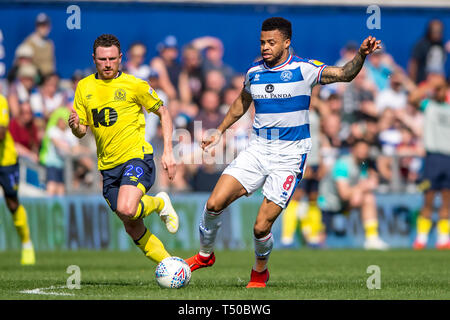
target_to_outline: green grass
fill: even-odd
[[[318,251],[303,249],[301,250],[277,250],[272,253],[269,266],[271,277],[267,289],[245,289],[253,262],[253,253],[249,251],[220,251],[216,253],[216,264],[212,267],[194,272],[189,287],[179,290],[160,289],[154,279],[155,265],[137,252],[78,251],[68,252],[37,252],[37,265],[31,267],[23,267],[19,265],[20,252],[0,252],[0,299],[188,299],[240,299],[244,300],[265,299],[450,299],[450,251],[423,250],[418,252],[410,250],[393,250],[385,252],[377,252],[357,250],[326,250]],[[66,270],[69,265],[78,265],[81,270],[81,290],[70,290],[65,287],[68,276]],[[367,290],[366,281],[369,276],[366,272],[368,265],[378,265],[381,269],[381,290]],[[32,294],[21,293],[19,291],[53,287],[43,292],[69,293],[73,296]],[[172,252],[184,258],[195,252]]]

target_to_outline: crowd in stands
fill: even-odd
[[[314,87],[311,99],[311,112],[317,115],[319,134],[313,137],[313,148],[319,148],[321,172],[327,173],[334,164],[338,156],[348,151],[353,141],[363,138],[371,143],[370,161],[379,174],[379,192],[397,191],[416,192],[421,180],[422,163],[425,152],[423,146],[423,116],[416,99],[410,99],[420,91],[422,98],[433,95],[436,80],[446,76],[445,64],[450,48],[443,35],[443,23],[438,20],[432,20],[423,36],[412,49],[410,61],[406,70],[397,64],[386,46],[369,56],[362,70],[352,82]],[[158,55],[146,61],[148,46],[143,42],[133,43],[123,54],[122,71],[148,81],[169,109],[173,119],[175,132],[174,151],[179,163],[175,180],[171,182],[160,167],[154,188],[175,192],[198,191],[211,191],[222,171],[247,144],[252,127],[253,108],[231,128],[233,133],[226,135],[214,153],[204,154],[199,145],[201,137],[207,130],[216,128],[222,121],[230,105],[242,90],[245,70],[235,70],[223,61],[225,47],[220,39],[208,36],[192,39],[188,44],[181,47],[174,36],[168,35],[157,46]],[[55,46],[49,36],[51,25],[49,17],[43,13],[37,15],[35,31],[17,47],[13,65],[8,72],[6,84],[0,91],[7,96],[11,115],[10,130],[21,158],[46,167],[46,188],[50,195],[64,194],[66,160],[72,161],[73,172],[71,176],[75,189],[96,184],[95,142],[92,133],[80,140],[72,135],[67,125],[68,112],[72,107],[77,82],[90,72],[75,70],[71,79],[60,79],[55,68]],[[146,114],[146,138],[154,147],[156,159],[162,154],[161,130],[158,117],[153,114]],[[340,60],[326,64],[342,66],[356,54],[360,44],[350,41],[341,49]],[[450,90],[447,88],[447,101],[450,102]]]

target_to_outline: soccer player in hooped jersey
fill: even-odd
[[[200,252],[186,260],[192,271],[213,265],[215,261],[214,248],[217,233],[221,223],[221,214],[225,208],[237,199],[244,195],[248,196],[261,187],[264,197],[253,228],[255,252],[255,260],[247,288],[264,287],[269,279],[267,264],[273,246],[272,225],[287,204],[303,174],[307,155],[311,147],[308,112],[312,87],[318,84],[327,84],[335,82],[348,82],[355,78],[362,67],[366,56],[380,48],[380,41],[370,36],[363,41],[356,56],[343,67],[328,66],[318,61],[299,58],[289,53],[292,31],[290,22],[284,18],[274,17],[263,21],[260,42],[262,59],[251,65],[247,72],[244,87],[239,97],[235,100],[215,134],[205,137],[202,142],[203,149],[207,150],[217,143],[224,131],[244,115],[253,101],[255,106],[255,116],[252,136],[248,148],[240,153],[237,157],[224,171],[206,203],[199,226],[200,238]]]
[[[81,139],[91,127],[97,144],[98,167],[103,177],[103,195],[109,206],[123,222],[126,231],[148,258],[157,263],[170,256],[161,241],[145,227],[142,219],[155,211],[166,225],[169,232],[174,233],[178,230],[178,217],[166,192],[161,192],[153,197],[146,194],[153,184],[156,176],[152,147],[145,139],[142,129],[143,107],[149,112],[157,114],[160,118],[164,139],[164,150],[161,161],[171,180],[175,177],[176,168],[172,148],[172,122],[169,112],[152,88],[144,81],[119,71],[122,55],[119,41],[114,35],[100,35],[95,41],[93,48],[93,59],[98,72],[81,80],[76,88],[74,106],[69,119],[69,125],[74,135]]]

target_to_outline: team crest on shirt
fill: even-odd
[[[114,96],[114,100],[119,101],[125,101],[126,99],[126,94],[125,90],[119,88],[119,89],[116,90]]]
[[[280,79],[283,81],[290,81],[292,79],[293,75],[291,71],[287,70],[283,71],[280,75]]]

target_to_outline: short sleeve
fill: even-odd
[[[333,178],[335,180],[345,180],[349,178],[349,170],[348,166],[344,161],[340,160],[338,160],[335,165],[332,172]]]
[[[147,82],[142,80],[138,82],[137,86],[136,95],[136,103],[142,106],[149,112],[155,112],[163,105],[163,101],[160,99],[155,91]]]
[[[87,115],[87,112],[85,103],[82,94],[82,90],[80,84],[78,84],[75,94],[73,106],[80,120],[80,124],[85,125],[90,125]]]
[[[312,87],[316,85],[316,84],[320,84],[321,76],[324,69],[327,65],[317,60],[311,60],[313,59],[303,62],[301,68],[302,74],[305,81]]]
[[[9,123],[9,110],[7,101],[5,97],[1,95],[0,96],[0,126],[7,127],[8,127]]]

